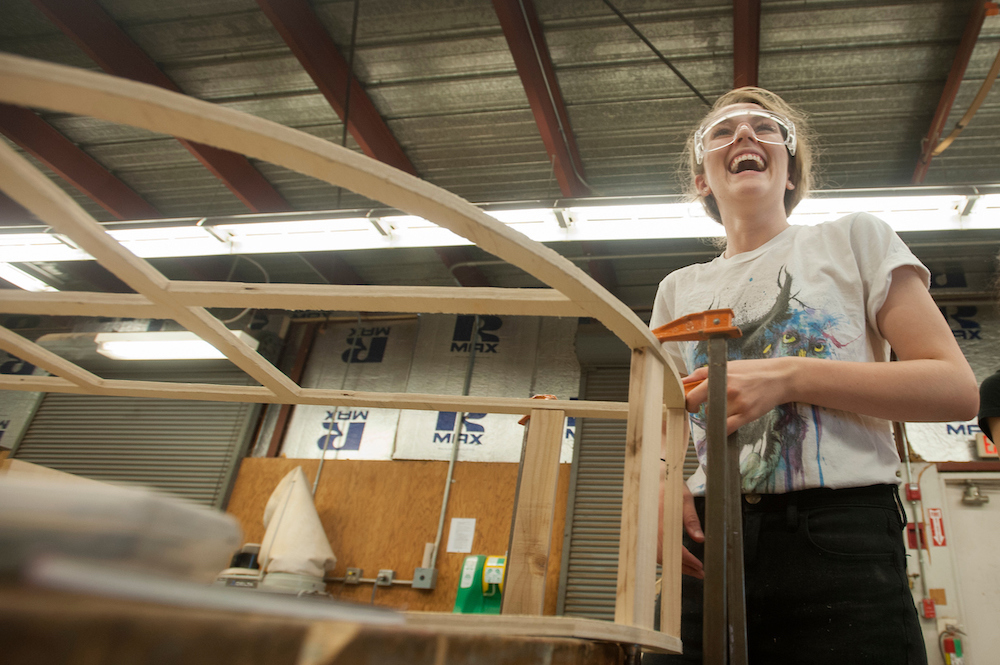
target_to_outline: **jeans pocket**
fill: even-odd
[[[804,535],[815,548],[825,555],[858,560],[863,559],[892,559],[903,545],[899,527],[899,518],[888,509],[877,507],[844,506],[809,510],[803,520]]]

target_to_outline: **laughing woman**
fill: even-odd
[[[885,223],[864,212],[814,226],[789,225],[787,217],[811,187],[812,147],[804,117],[772,92],[744,87],[722,96],[687,143],[692,189],[709,214],[725,228],[726,249],[717,259],[670,273],[659,286],[650,325],[654,328],[690,313],[715,308],[732,308],[744,337],[731,341],[728,371],[728,431],[739,431],[743,495],[748,637],[750,663],[926,663],[924,645],[906,576],[896,472],[900,462],[893,443],[890,421],[965,421],[977,413],[978,391],[974,375],[929,294],[929,272]],[[704,408],[708,393],[707,381],[690,392],[687,403],[701,466],[685,488],[684,610],[682,632],[685,654],[664,662],[701,662],[701,522],[704,518],[705,462]],[[664,343],[688,384],[707,377],[707,358],[703,342]],[[900,361],[888,363],[890,345]]]

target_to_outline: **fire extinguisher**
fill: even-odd
[[[958,634],[965,634],[953,625],[947,625],[945,631],[940,634],[939,642],[945,665],[964,665],[963,648],[961,637]]]

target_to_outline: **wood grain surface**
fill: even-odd
[[[316,499],[318,512],[338,561],[332,577],[343,577],[347,567],[362,567],[364,578],[374,578],[380,569],[395,569],[397,579],[411,580],[414,568],[420,566],[425,544],[435,539],[448,462],[432,461],[370,461],[326,460]],[[457,591],[460,569],[465,555],[444,552],[451,517],[477,518],[473,550],[475,554],[502,555],[507,548],[517,474],[517,463],[457,462],[438,564],[438,584],[434,591],[414,590],[407,586],[378,587],[373,604],[407,610],[451,612]],[[263,518],[264,505],[282,477],[299,465],[312,483],[319,460],[271,458],[248,458],[243,460],[227,510],[242,523],[245,542],[260,542],[264,535]],[[545,614],[555,614],[570,468],[567,464],[560,465],[545,593]],[[361,602],[371,602],[372,584],[352,586],[333,582],[327,589],[334,597]]]

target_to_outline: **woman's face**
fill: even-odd
[[[713,195],[724,218],[728,211],[735,212],[742,206],[752,206],[757,210],[762,206],[779,205],[783,214],[785,190],[794,188],[788,174],[789,159],[788,148],[780,140],[782,129],[766,118],[758,115],[737,115],[706,131],[705,142],[710,148],[704,154],[704,172],[696,176],[695,183],[701,196]],[[713,120],[741,109],[762,110],[757,104],[743,103],[723,107],[706,119],[703,127],[710,125]]]

